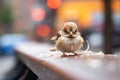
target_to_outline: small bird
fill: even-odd
[[[80,32],[78,31],[78,27],[76,23],[74,22],[65,22],[62,29],[54,36],[50,39],[53,40],[56,42],[56,49],[62,51],[60,52],[64,52],[63,53],[62,57],[68,56],[64,53],[69,52],[70,52],[74,54],[74,55],[78,55],[78,53],[74,52],[82,48],[83,46],[84,41],[82,37],[81,36]],[[54,48],[53,50],[55,50]]]

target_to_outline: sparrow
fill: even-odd
[[[55,50],[56,49],[64,53],[63,54],[62,57],[63,55],[63,57],[68,55],[64,54],[67,52],[72,53],[75,55],[77,55],[79,54],[75,52],[83,47],[84,40],[79,31],[78,32],[78,27],[76,23],[74,22],[65,22],[62,29],[54,36],[50,39],[53,40],[54,40],[56,44],[55,43],[56,48],[52,49]]]

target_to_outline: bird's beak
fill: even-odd
[[[69,34],[69,38],[74,38],[73,33],[71,31]]]

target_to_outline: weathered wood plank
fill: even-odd
[[[17,45],[15,49],[16,49],[17,54],[24,63],[41,79],[46,80],[120,80],[120,58],[119,56],[109,55],[92,55],[94,54],[86,55],[84,54],[77,57],[76,56],[64,57],[61,58],[60,56],[51,56],[51,54],[55,53],[57,54],[62,52],[52,52],[48,51],[53,47],[49,44],[43,43],[27,42],[29,43],[24,43]]]

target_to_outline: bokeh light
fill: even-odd
[[[71,0],[69,1],[65,1],[60,7],[57,11],[57,13],[58,17],[57,17],[60,24],[65,21],[69,20],[73,20],[73,19],[78,21],[78,23],[82,26],[80,27],[87,29],[91,24],[92,26],[92,14],[95,12],[101,12],[102,13],[104,9],[104,6],[102,1],[91,1],[77,0],[75,1]]]
[[[44,9],[40,8],[34,8],[32,11],[32,19],[36,21],[40,21],[44,19],[46,15],[46,11],[45,13]]]
[[[42,24],[38,26],[36,30],[36,34],[40,37],[45,37],[49,36],[49,35],[51,31],[51,30],[49,26],[45,24]]]
[[[47,0],[47,4],[49,8],[54,9],[55,9],[59,8],[61,4],[61,0]]]

